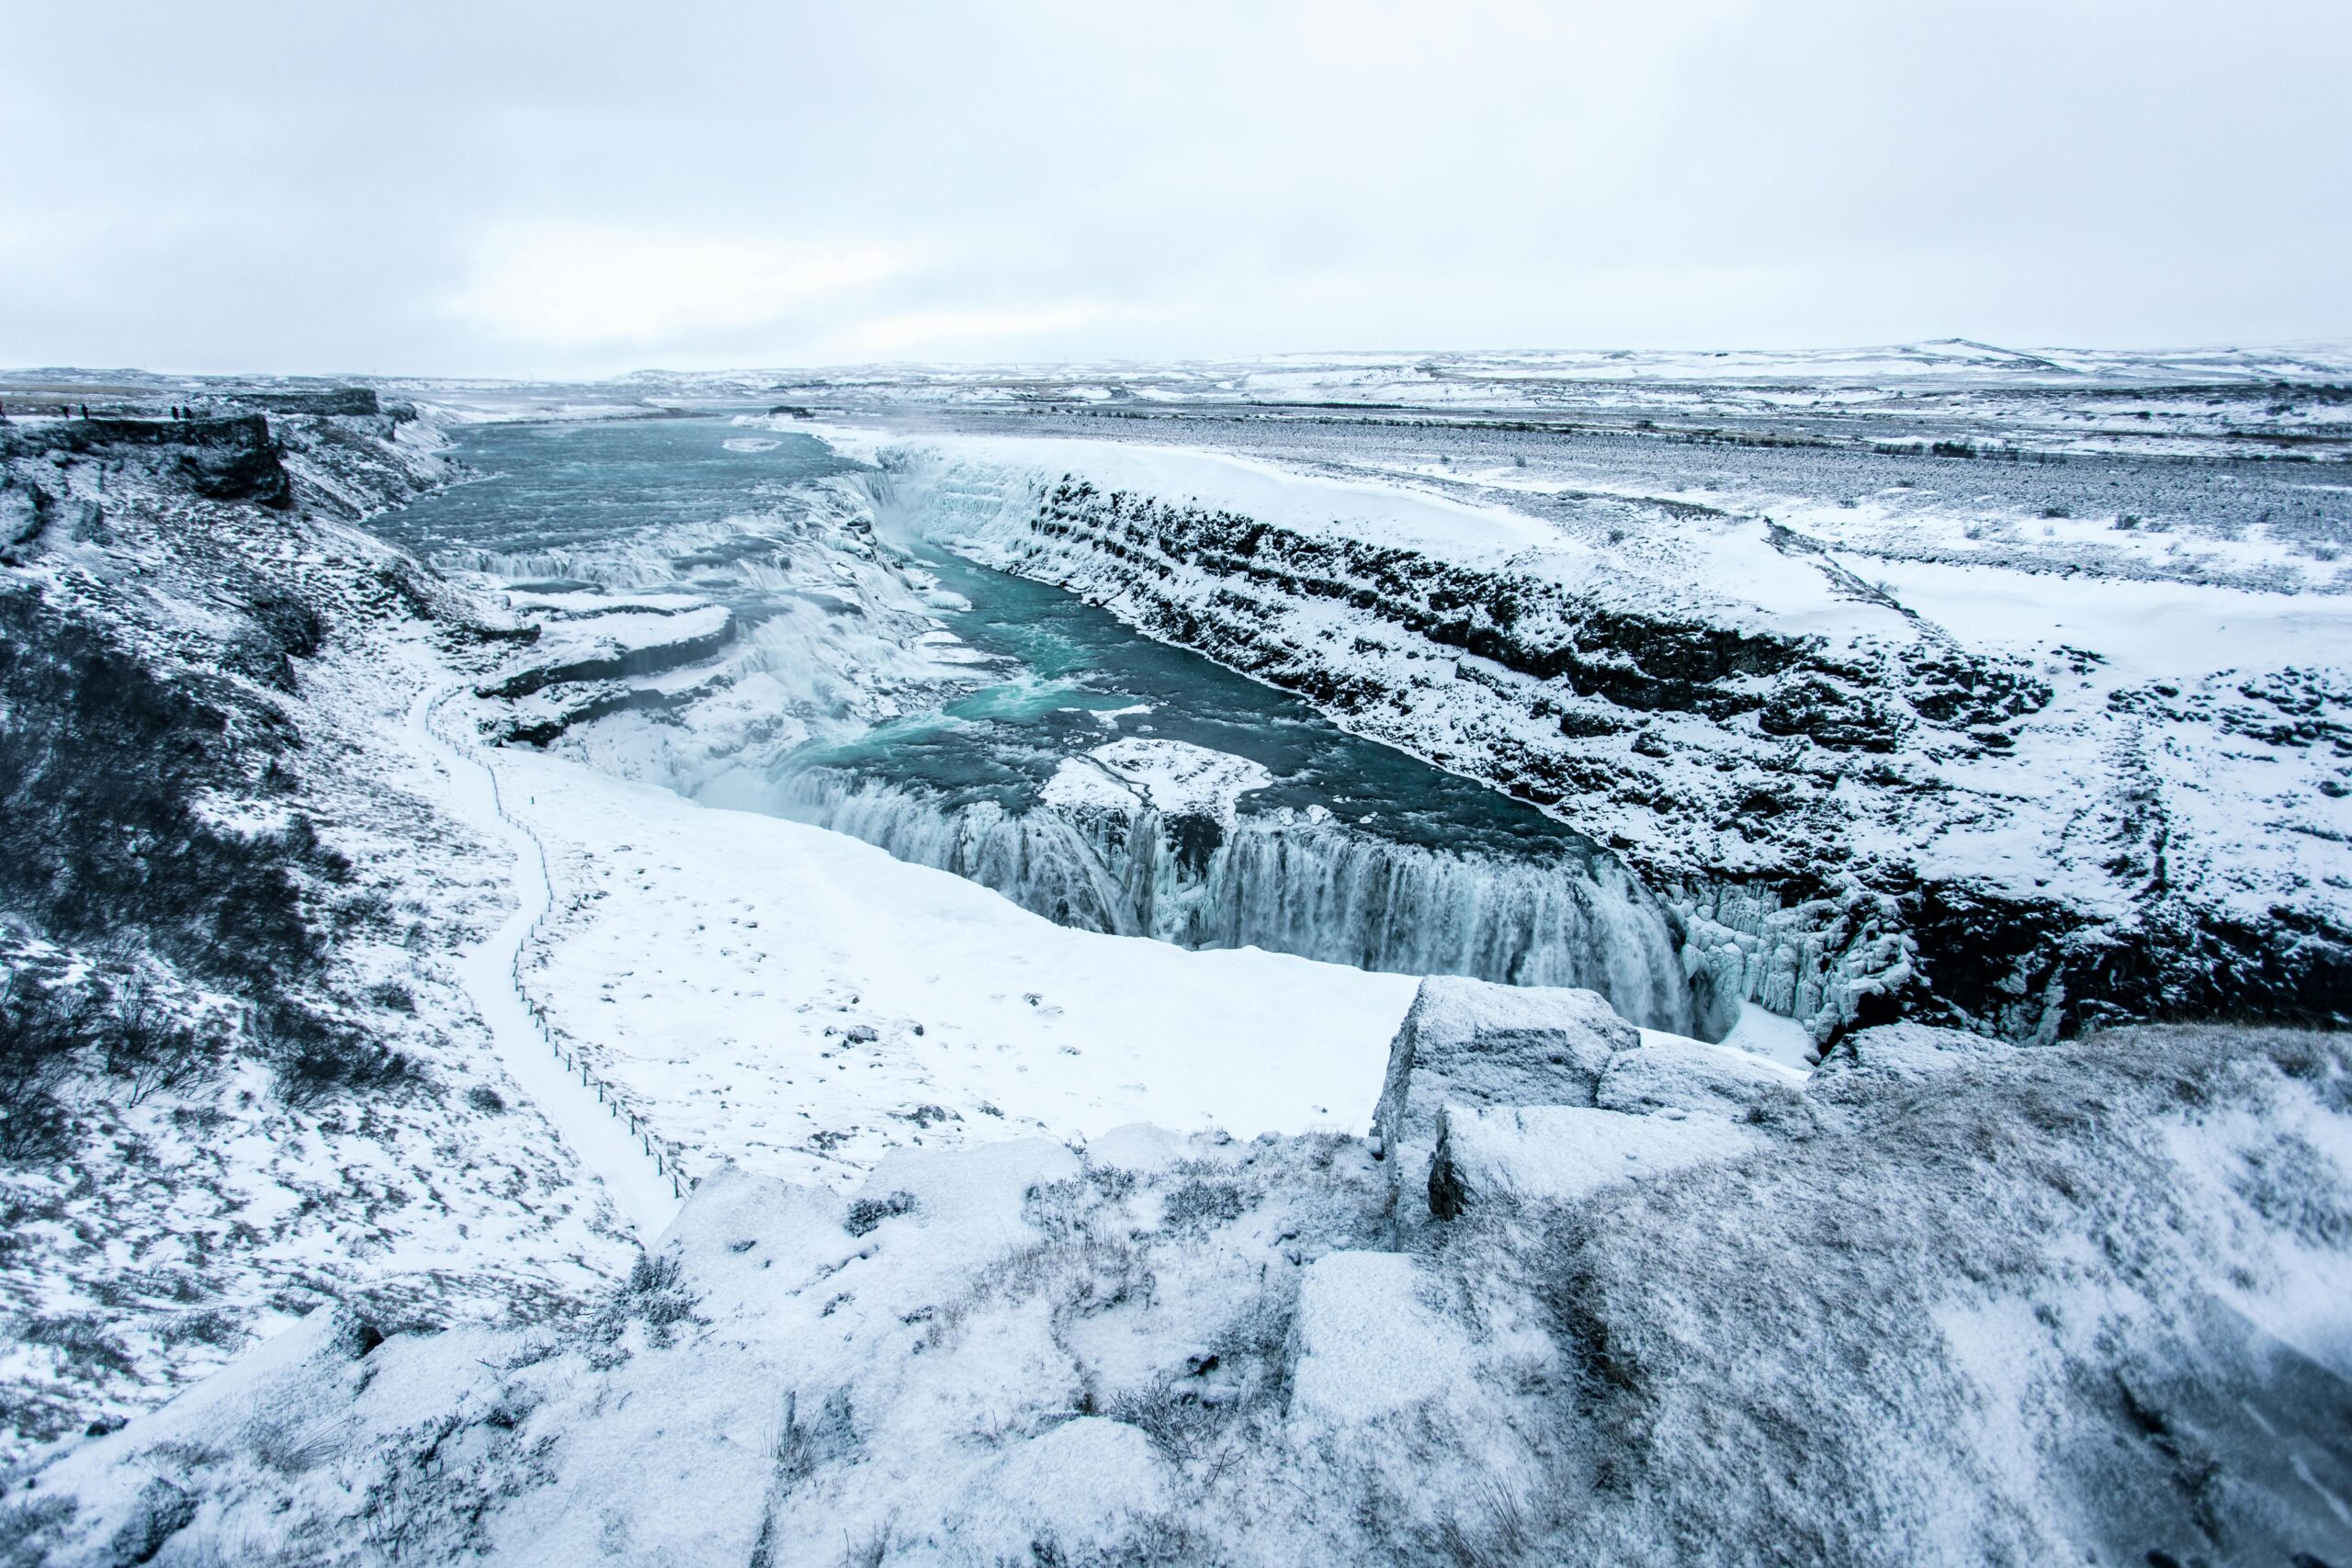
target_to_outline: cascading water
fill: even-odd
[[[814,768],[781,778],[769,809],[874,842],[896,857],[972,878],[1057,923],[1207,948],[1254,946],[1372,969],[1414,974],[1459,974],[1509,984],[1581,987],[1601,992],[1623,1015],[1652,1027],[1690,1034],[1698,1025],[1676,918],[1611,858],[1566,852],[1546,861],[1510,860],[1386,840],[1317,815],[1284,807],[1224,823],[1202,815],[1163,813],[1147,805],[1062,807],[1039,803],[1019,811],[992,796],[967,800]]]

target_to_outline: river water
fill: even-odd
[[[1060,922],[1205,947],[1250,944],[1372,968],[1597,988],[1637,1022],[1690,1033],[1700,1024],[1673,916],[1611,856],[1531,807],[1335,727],[1305,702],[1140,635],[1069,592],[959,560],[923,537],[918,517],[895,544],[940,622],[972,650],[969,677],[915,698],[887,722],[836,725],[716,788],[673,778],[687,792],[818,823],[978,881]],[[718,417],[473,427],[460,434],[457,455],[483,476],[377,522],[379,532],[447,566],[486,569],[515,585],[684,589],[724,604],[754,624],[797,592],[827,592],[836,618],[858,613],[837,581],[812,583],[809,554],[786,547],[861,470],[808,435],[753,430]],[[1229,782],[1188,803],[1117,779],[1195,763]]]

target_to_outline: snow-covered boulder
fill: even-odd
[[[1854,1032],[1834,1045],[1813,1074],[1807,1092],[1815,1099],[1834,1104],[1853,1104],[1960,1069],[2014,1055],[2018,1046],[1961,1030],[1902,1021]]]
[[[1636,1048],[1613,1054],[1604,1067],[1592,1101],[1601,1110],[1638,1115],[1740,1117],[1765,1101],[1802,1092],[1807,1076],[1763,1057],[1686,1039],[1649,1033]]]
[[[1765,1134],[1719,1116],[1699,1115],[1677,1119],[1579,1107],[1551,1106],[1476,1108],[1450,1105],[1442,1109],[1429,1183],[1430,1212],[1441,1220],[1453,1218],[1476,1202],[1498,1197],[1542,1203],[1569,1203],[1611,1183],[1649,1179],[1702,1162],[1739,1156],[1763,1145]]]
[[[1455,976],[1426,978],[1391,1043],[1386,1079],[1374,1115],[1374,1150],[1388,1162],[1392,1190],[1400,1198],[1425,1179],[1437,1138],[1439,1111],[1449,1103],[1468,1107],[1545,1105],[1591,1106],[1611,1056],[1639,1045],[1640,1033],[1596,993],[1581,989],[1508,987]]]
[[[1391,1045],[1387,1073],[1374,1115],[1374,1130],[1384,1150],[1434,1137],[1439,1109],[1446,1103],[1591,1105],[1611,1056],[1640,1045],[1640,1033],[1597,993],[1581,989],[1509,987],[1454,976],[1425,978]]]

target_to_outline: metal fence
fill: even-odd
[[[650,1128],[622,1100],[617,1091],[593,1072],[576,1050],[568,1049],[548,1021],[546,1010],[524,987],[521,971],[522,951],[537,937],[555,908],[548,848],[533,828],[508,809],[497,771],[485,761],[475,759],[490,777],[494,807],[500,818],[531,842],[545,896],[544,908],[523,934],[510,961],[510,984],[540,1036],[556,1058],[597,1095],[600,1103],[636,1137],[642,1151],[671,1185],[673,1196],[683,1198],[698,1181],[684,1172],[666,1147],[651,1136]],[[426,720],[444,742],[464,754],[468,749],[439,729],[436,721],[442,705],[457,693],[454,688],[434,701]]]

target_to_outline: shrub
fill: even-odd
[[[1170,1229],[1202,1228],[1230,1223],[1240,1215],[1247,1204],[1238,1187],[1231,1181],[1194,1179],[1186,1181],[1167,1196],[1164,1212],[1165,1222]]]
[[[895,1191],[880,1198],[860,1198],[851,1202],[844,1219],[844,1226],[852,1235],[864,1235],[874,1230],[886,1219],[913,1213],[917,1202],[911,1195],[902,1191]]]
[[[50,1560],[49,1551],[62,1529],[78,1511],[74,1499],[47,1494],[23,1502],[0,1506],[0,1564],[7,1568],[35,1568]]]
[[[7,825],[0,857],[0,896],[59,940],[78,942],[136,929],[163,955],[254,997],[275,995],[281,982],[314,971],[323,946],[302,912],[301,871],[334,871],[333,860],[302,824],[288,834],[247,837],[207,821],[195,804],[209,789],[237,786],[244,777],[226,712],[23,591],[0,593],[0,819]]]
[[[96,1028],[96,1006],[87,991],[54,987],[26,968],[16,967],[0,976],[0,1157],[17,1161],[62,1155],[71,1143],[70,1123],[57,1093],[74,1073],[74,1054],[91,1042]]]
[[[144,976],[136,974],[116,986],[96,1030],[105,1071],[128,1085],[127,1103],[137,1105],[158,1091],[181,1089],[210,1075],[226,1051],[225,1040],[219,1027],[202,1029],[174,1019],[154,1002],[153,988]]]
[[[631,1320],[645,1324],[648,1338],[656,1348],[669,1345],[677,1324],[697,1321],[694,1311],[698,1299],[683,1285],[681,1265],[676,1256],[639,1254],[628,1279],[595,1316],[591,1330],[599,1345],[610,1350]],[[625,1352],[613,1351],[614,1358],[625,1359]]]
[[[279,1002],[256,1010],[248,1027],[249,1034],[276,1072],[281,1093],[289,1104],[307,1104],[336,1089],[383,1089],[413,1079],[417,1075],[415,1066],[407,1056],[336,1021],[329,1020],[298,1005]]]
[[[54,1350],[70,1369],[85,1378],[99,1371],[127,1377],[137,1370],[129,1351],[107,1333],[102,1321],[92,1314],[62,1314],[35,1316],[20,1321],[16,1333],[26,1343],[43,1346]]]

